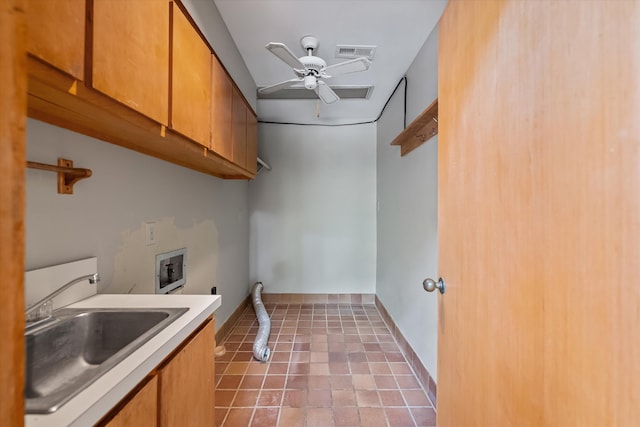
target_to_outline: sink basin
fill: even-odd
[[[52,413],[118,363],[124,359],[185,312],[186,308],[137,308],[133,309],[63,309],[55,311],[53,319],[43,324],[27,328],[25,335],[26,358],[25,371],[25,411],[29,414]]]

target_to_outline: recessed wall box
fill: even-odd
[[[186,248],[182,248],[174,251],[156,255],[156,294],[166,294],[185,285],[186,281]]]

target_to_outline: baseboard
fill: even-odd
[[[404,354],[407,361],[413,369],[418,379],[427,393],[435,408],[437,401],[437,385],[433,378],[417,356],[413,349],[405,338],[380,300],[375,296],[375,304],[382,316],[392,334],[395,338],[401,350]]]
[[[359,304],[371,305],[375,304],[375,294],[324,294],[290,293],[263,293],[261,295],[263,303],[268,304]]]
[[[251,303],[251,295],[248,295],[238,306],[225,322],[219,328],[215,335],[216,343],[222,343],[228,334],[235,325],[238,320],[247,308]]]

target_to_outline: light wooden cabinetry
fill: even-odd
[[[253,112],[179,2],[167,0],[26,0],[29,10],[27,15],[30,31],[28,66],[28,115],[39,120],[115,144],[183,166],[226,179],[253,179],[256,174],[253,168],[255,148],[246,139],[255,130],[247,128]]]
[[[247,126],[247,108],[238,90],[234,88],[232,96],[232,161],[241,167],[246,168],[247,158],[247,134],[246,130]]]
[[[103,0],[93,0],[92,87],[113,98],[163,125],[168,125],[169,85],[169,7],[166,0],[125,1]]]
[[[154,427],[158,425],[157,419],[158,391],[158,377],[153,375],[141,389],[139,389],[117,413],[113,418],[104,424],[104,427],[128,427],[132,426],[141,427]]]
[[[176,3],[171,2],[172,16],[172,51],[171,120],[170,126],[174,130],[209,148],[210,142],[211,69],[211,52],[206,44],[185,16]]]
[[[257,161],[258,149],[257,145],[258,137],[258,127],[257,118],[251,111],[247,109],[247,147],[246,151],[247,155],[246,164],[246,169],[253,174],[257,173]]]
[[[218,154],[228,160],[232,160],[233,156],[232,133],[232,111],[233,85],[222,66],[215,55],[212,55],[212,64],[211,69],[212,73],[211,82],[211,149]]]
[[[163,427],[184,426],[214,426],[215,390],[214,343],[215,339],[214,324],[212,320],[194,336],[189,343],[185,346],[160,370],[159,375],[161,384],[159,400],[160,412],[159,426]]]
[[[30,54],[79,80],[84,80],[85,48],[85,17],[86,13],[85,6],[86,0],[26,0],[27,13],[27,49]]]
[[[146,377],[144,386],[132,395],[126,397],[97,425],[101,427],[126,427],[130,426],[155,427],[209,426],[215,426],[215,320],[209,318],[159,366]]]

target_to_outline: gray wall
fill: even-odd
[[[377,190],[379,205],[377,221],[377,281],[376,294],[431,375],[437,377],[437,295],[424,292],[421,283],[425,277],[437,278],[437,135],[404,157],[400,157],[400,148],[388,145],[403,130],[403,91],[401,86],[377,125]],[[437,26],[427,40],[408,71],[407,125],[437,98]]]
[[[250,251],[251,279],[263,281],[267,293],[375,293],[376,234],[375,219],[375,124],[336,127],[259,124],[260,156],[272,166],[272,171],[263,171],[250,185]]]
[[[29,120],[27,126],[27,160],[45,163],[55,163],[58,157],[70,158],[77,167],[85,167],[93,170],[93,176],[76,184],[73,195],[57,195],[56,174],[32,169],[26,171],[26,266],[28,270],[94,256],[98,257],[98,268],[102,279],[98,289],[102,293],[154,293],[155,254],[187,247],[187,283],[184,294],[209,294],[211,286],[216,285],[224,303],[217,313],[218,325],[223,323],[249,292],[248,263],[248,212],[247,199],[248,185],[246,181],[226,181],[38,121]],[[144,224],[147,220],[157,222],[157,245],[146,246]]]

